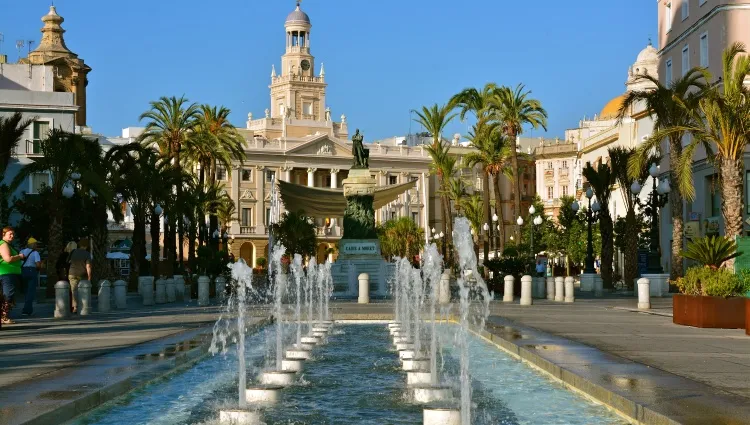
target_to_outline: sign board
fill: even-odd
[[[688,214],[688,220],[691,221],[700,221],[701,214],[698,212],[691,212],[689,213]]]
[[[341,253],[345,254],[360,255],[365,255],[369,254],[374,255],[379,255],[378,250],[377,243],[373,242],[353,242],[351,243],[347,243],[343,245]]]
[[[645,274],[647,270],[648,258],[648,251],[646,250],[639,249],[637,254],[638,274],[638,278]]]
[[[704,220],[705,232],[706,236],[713,235],[718,235],[719,233],[720,223],[719,225],[720,217],[709,217]]]
[[[692,239],[701,237],[700,225],[700,221],[690,221],[685,223],[685,227],[684,232],[686,239]]]

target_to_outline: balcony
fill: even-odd
[[[240,229],[240,234],[243,235],[251,235],[256,234],[256,227],[254,226],[241,226]]]

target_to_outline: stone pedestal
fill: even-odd
[[[524,275],[521,279],[521,294],[520,305],[532,305],[532,277],[529,275]]]
[[[547,277],[546,280],[546,296],[548,300],[552,301],[554,300],[555,290],[555,278],[553,277]]]
[[[574,278],[569,276],[564,278],[564,302],[570,303],[574,302]]]
[[[650,283],[649,279],[645,278],[641,278],[637,280],[638,302],[637,309],[650,309]]]
[[[90,315],[91,311],[91,282],[88,280],[80,280],[78,287],[78,295],[81,303],[80,308],[79,314],[82,316]]]
[[[369,275],[366,273],[361,273],[358,277],[359,287],[359,291],[358,304],[368,304],[370,300],[369,291]]]
[[[160,278],[155,281],[155,304],[162,304],[166,303],[166,284],[165,280]]]
[[[545,277],[533,277],[532,294],[533,298],[542,299],[546,297],[546,288]]]
[[[172,303],[176,301],[176,295],[175,282],[173,278],[169,278],[165,280],[166,294],[167,301],[168,303]]]
[[[224,297],[226,290],[226,280],[223,276],[219,276],[215,278],[215,288],[216,298],[220,298]],[[283,284],[281,290],[282,295],[282,299],[286,289]],[[284,275],[279,276],[282,280],[285,275]]]
[[[210,301],[209,296],[209,289],[210,281],[209,277],[205,276],[200,276],[198,279],[198,306],[208,306]]]
[[[514,302],[513,286],[514,288],[514,277],[511,275],[506,275],[504,278],[504,287],[503,302]]]
[[[101,280],[99,284],[98,295],[98,312],[103,313],[109,312],[111,309],[111,283],[107,280]]]
[[[154,276],[141,276],[138,278],[139,284],[139,293],[142,297],[143,305],[145,306],[149,306],[154,304]]]
[[[603,294],[602,280],[600,275],[594,273],[594,274],[585,273],[580,275],[580,290],[583,292],[594,292],[594,296],[602,296]]]
[[[598,275],[598,274],[594,276],[594,296],[597,297],[602,297],[603,295],[603,281],[600,275]]]
[[[184,301],[185,283],[184,276],[180,275],[175,275],[173,278],[174,280],[176,300],[179,301]]]
[[[668,292],[668,284],[669,274],[643,274],[642,277],[649,280],[650,296],[653,297],[661,297],[665,296]]]
[[[554,301],[559,302],[565,301],[564,300],[564,278],[560,276],[556,277],[555,278],[555,292]]]
[[[114,283],[115,307],[118,309],[127,309],[127,283],[123,280],[119,280]]]
[[[440,305],[445,305],[449,304],[451,300],[450,285],[450,273],[446,271],[442,273],[439,284],[438,291],[438,301]]]
[[[69,318],[71,313],[70,298],[70,284],[66,281],[58,281],[55,285],[55,305],[54,318],[61,318],[59,319]]]

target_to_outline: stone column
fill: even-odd
[[[165,279],[166,298],[168,303],[172,303],[176,301],[176,294],[175,283],[174,279],[172,277]]]
[[[114,283],[115,307],[118,309],[127,309],[127,283],[123,280],[119,280]]]
[[[569,276],[564,278],[564,302],[570,303],[574,302],[574,278]]]
[[[513,292],[514,286],[514,277],[511,275],[506,275],[504,278],[504,289],[503,302],[514,302],[514,296]]]
[[[184,276],[180,275],[176,275],[173,277],[174,281],[176,299],[179,301],[184,301],[185,283]]]
[[[98,299],[98,312],[103,313],[111,311],[111,283],[107,280],[101,280],[99,285],[98,294],[97,301]]]
[[[450,303],[451,294],[450,293],[450,272],[444,272],[441,276],[439,285],[439,289],[438,293],[439,295],[438,300],[440,305],[446,305]]]
[[[256,165],[255,181],[256,185],[255,222],[256,233],[260,234],[264,234],[266,225],[265,220],[265,212],[266,208],[265,197],[265,173],[266,167],[261,165]]]
[[[81,303],[81,307],[79,313],[82,317],[90,314],[91,310],[91,282],[88,280],[80,280],[78,287],[78,295]]]
[[[555,278],[553,277],[547,277],[546,280],[546,293],[547,297],[546,298],[551,301],[555,300],[554,299],[555,291]]]
[[[63,318],[61,319],[69,318],[71,313],[70,310],[70,286],[69,282],[65,281],[58,281],[55,285],[55,305],[54,318]]]
[[[330,187],[335,190],[338,186],[338,174],[340,170],[338,169],[330,169],[331,181]],[[339,235],[336,232],[337,225],[337,221],[336,217],[331,217],[331,228],[334,235]]]
[[[359,286],[358,303],[361,304],[369,304],[369,275],[366,273],[361,273],[358,277]]]
[[[283,180],[287,182],[291,182],[291,170],[294,168],[287,166],[285,166],[281,168],[281,170],[283,173]]]
[[[638,290],[638,309],[650,309],[650,283],[649,279],[645,278],[641,278],[637,280]]]
[[[198,306],[205,306],[209,305],[209,292],[210,278],[206,276],[200,276],[198,279]]]
[[[537,276],[533,278],[533,289],[532,294],[534,298],[542,299],[546,297],[546,293],[545,278]]]
[[[521,279],[521,294],[520,305],[532,305],[533,301],[532,300],[532,277],[529,275],[524,275]]]
[[[166,303],[166,283],[164,279],[160,278],[155,281],[155,304],[162,304]]]
[[[310,187],[314,187],[314,179],[315,171],[317,171],[317,168],[313,168],[311,167],[307,169],[307,186]]]
[[[139,292],[142,297],[144,306],[149,306],[154,304],[154,276],[139,276]]]
[[[557,276],[559,277],[555,277],[555,294],[554,301],[559,302],[565,301],[564,300],[564,278],[561,276]]]

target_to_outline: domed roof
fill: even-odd
[[[649,45],[641,51],[638,55],[636,62],[643,62],[658,61],[658,54],[657,50],[652,46],[649,41]]]
[[[301,11],[299,3],[298,2],[296,9],[288,15],[286,19],[286,23],[303,23],[310,24],[311,22],[309,16],[305,12]]]
[[[598,118],[601,119],[612,119],[616,117],[623,103],[625,95],[621,95],[614,98],[607,103],[602,110]]]

